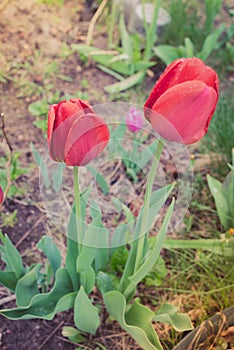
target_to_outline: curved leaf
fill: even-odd
[[[98,308],[93,305],[92,305],[91,301],[85,291],[83,287],[82,286],[77,294],[75,301],[74,310],[74,321],[76,326],[79,330],[93,334],[95,334],[98,327],[99,327],[100,321],[98,313]]]
[[[166,303],[165,303],[158,309],[153,318],[154,322],[162,322],[167,323],[173,326],[174,329],[179,332],[182,332],[186,330],[190,330],[193,329],[190,319],[187,314],[179,313],[177,312],[177,308],[173,305]]]
[[[114,318],[119,322],[120,326],[130,334],[138,343],[143,349],[150,350],[163,350],[157,334],[154,329],[151,323],[154,316],[154,313],[149,309],[136,301],[129,307],[127,312],[126,300],[120,292],[116,291],[111,291],[106,293],[104,297],[105,303],[109,312],[110,316]]]
[[[72,284],[67,271],[65,268],[62,268],[57,271],[55,279],[55,283],[52,289],[49,293],[43,293],[35,295],[31,300],[30,304],[26,307],[21,306],[16,308],[10,309],[0,310],[0,314],[10,319],[14,320],[21,319],[25,319],[40,318],[49,320],[53,319],[56,313],[66,310],[72,307],[75,299],[76,293],[71,293],[73,290]]]

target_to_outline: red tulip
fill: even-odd
[[[204,136],[208,129],[209,124],[216,107],[219,93],[218,88],[219,84],[218,77],[215,71],[204,64],[204,62],[197,58],[181,58],[173,62],[169,65],[156,83],[145,104],[145,117],[150,120],[153,128],[165,139],[169,141],[174,141],[187,144],[191,144],[197,142]]]
[[[4,198],[4,194],[2,189],[0,186],[0,206],[2,203]]]
[[[59,104],[51,106],[48,114],[48,145],[51,158],[55,161],[62,162],[64,161],[67,165],[78,166],[82,166],[88,163],[102,152],[109,140],[109,130],[107,125],[100,116],[96,115],[87,102],[80,99],[71,99],[68,101],[61,101]]]

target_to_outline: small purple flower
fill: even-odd
[[[136,132],[143,128],[143,122],[142,113],[138,110],[135,108],[133,107],[128,111],[126,119],[126,124],[128,128],[131,132]]]

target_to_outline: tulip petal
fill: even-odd
[[[103,150],[106,146],[109,140],[109,131],[108,127],[101,117],[93,114],[84,114],[77,119],[73,124],[70,130],[68,135],[67,140],[65,147],[65,163],[68,165],[77,166],[81,166],[85,165],[98,156]]]
[[[180,137],[185,144],[190,144],[196,142],[202,138],[207,131],[210,120],[216,106],[218,97],[215,90],[201,81],[193,80],[195,81],[188,81],[174,86],[167,90],[153,105],[150,119],[153,128],[163,137],[169,141],[181,142]]]
[[[168,89],[178,84],[188,81],[198,80],[202,81],[207,85],[214,88],[217,94],[219,86],[218,77],[215,71],[209,67],[206,66],[203,61],[197,58],[182,58],[175,61],[169,65],[156,83],[147,100],[144,107],[151,109],[153,105],[160,96]],[[146,109],[146,118],[150,117],[149,116]]]
[[[55,161],[64,161],[64,151],[67,138],[69,132],[75,120],[81,115],[88,113],[93,113],[92,109],[87,102],[77,98],[78,99],[71,99],[68,101],[65,100],[56,105],[51,106],[48,116],[48,144],[51,158]]]
[[[54,108],[56,105],[51,105],[48,113],[48,127],[47,134],[48,146],[50,150],[50,148],[51,141],[53,130],[55,117],[55,113]]]

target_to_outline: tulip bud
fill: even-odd
[[[140,111],[133,107],[128,111],[126,119],[126,124],[129,130],[134,133],[140,130],[143,126],[143,122],[142,115]]]
[[[204,62],[197,58],[181,58],[173,62],[169,65],[156,83],[145,104],[145,117],[151,122],[152,126],[164,139],[181,143],[190,144],[197,142],[203,137],[208,130],[208,126],[216,107],[219,93],[218,88],[219,83],[217,74],[214,70],[204,64]]]
[[[86,101],[79,99],[71,99],[68,101],[61,101],[59,104],[51,106],[48,114],[48,145],[51,158],[55,161],[64,162],[68,165],[75,166],[81,166],[85,165],[100,154],[106,146],[109,140],[109,130],[107,125],[101,117],[96,114]]]

